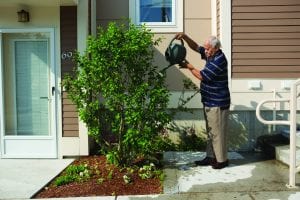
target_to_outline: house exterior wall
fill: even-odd
[[[61,53],[61,75],[63,79],[66,74],[72,74],[74,69],[76,65],[70,56],[74,54],[77,48],[77,6],[60,6],[60,21]],[[63,137],[79,137],[79,131],[78,114],[76,111],[76,106],[68,97],[67,92],[62,91],[62,133]]]
[[[70,135],[67,137],[61,137],[60,148],[60,153],[61,151],[60,157],[71,156],[88,155],[90,150],[88,132],[87,128],[83,122],[78,118],[78,134]],[[79,53],[84,53],[86,48],[86,40],[90,32],[90,27],[89,23],[90,21],[89,17],[90,17],[89,9],[90,1],[84,0],[80,0],[82,1],[78,1],[77,8],[77,28],[78,32],[77,37],[77,49]],[[75,125],[77,129],[76,122],[72,121],[71,130]],[[72,113],[74,110],[74,104],[71,107]],[[67,100],[67,104],[72,103]]]
[[[61,6],[78,6],[79,11],[75,14],[78,20],[76,20],[74,25],[81,30],[78,34],[78,37],[71,41],[76,43],[74,44],[69,44],[78,48],[82,53],[85,49],[85,39],[88,37],[89,31],[88,9],[89,1],[78,1],[78,4],[76,5],[76,1],[70,0],[66,0],[58,1],[56,0],[36,1],[30,1],[30,4],[20,3],[17,1],[5,3],[6,2],[0,2],[0,29],[24,29],[47,28],[54,28],[54,48],[55,56],[54,54],[56,70],[55,74],[56,78],[57,105],[56,121],[57,125],[57,141],[58,157],[61,158],[65,156],[69,156],[88,155],[89,149],[87,130],[85,126],[78,118],[78,116],[71,115],[77,119],[63,119],[62,110],[62,100],[68,105],[69,100],[65,99],[65,95],[60,87],[62,78],[61,73],[66,72],[64,67],[61,72],[61,53],[63,53],[61,49],[60,8]],[[26,9],[30,15],[30,21],[26,23],[19,23],[17,17],[17,12],[22,9]],[[75,129],[76,133],[70,133],[68,129]],[[73,124],[70,126],[65,124]],[[69,109],[67,106],[65,109]],[[73,105],[73,110],[75,110]]]
[[[275,75],[273,70],[267,71],[267,73],[260,73],[261,69],[257,70],[250,76],[239,76],[233,73],[230,73],[230,86],[232,101],[231,111],[239,114],[239,119],[247,119],[249,123],[244,123],[245,128],[249,133],[249,146],[253,146],[257,137],[264,134],[269,134],[275,132],[279,133],[281,129],[289,127],[283,126],[278,126],[264,125],[256,119],[255,110],[258,103],[266,99],[290,98],[290,85],[295,81],[298,76],[296,71],[293,77],[284,75],[284,72],[288,72],[289,69],[284,67],[288,71],[283,71],[281,76]],[[234,12],[238,12],[235,7],[237,2],[244,4],[251,5],[242,9],[248,10],[254,7],[258,10],[252,10],[252,14],[256,12],[261,12],[257,17],[270,16],[270,10],[271,9],[262,9],[261,4],[266,5],[275,4],[279,7],[286,4],[295,4],[296,1],[286,1],[282,0],[272,1],[253,1],[249,2],[240,0],[230,0],[226,1],[220,1],[220,22],[219,26],[221,40],[227,56],[230,62],[230,71],[235,70],[233,65],[237,63],[237,55],[233,56],[235,45],[241,42],[234,34],[238,34],[242,35],[243,30],[237,28],[237,22],[242,27],[247,27],[248,21],[241,18],[239,22],[234,19],[239,14],[249,16],[249,13],[237,13],[233,16]],[[288,119],[289,115],[288,114],[289,105],[285,103],[272,104],[265,104],[262,112],[264,117],[269,120],[280,119]],[[253,21],[253,26],[257,26],[265,20],[266,20],[270,23],[264,26],[272,27],[279,21],[272,17],[259,20],[257,19]],[[264,35],[262,34],[268,35],[268,33],[262,33],[263,29],[260,30],[255,27],[249,27],[249,34],[247,30],[243,34]],[[270,38],[261,38],[261,41],[266,40],[269,46],[273,46],[276,52],[276,38],[272,38],[273,33],[269,33]],[[257,57],[255,62],[259,62],[261,56],[269,53],[265,48],[257,47],[261,55]],[[295,27],[287,26],[284,32],[275,34],[282,34],[284,37],[289,34],[287,31],[288,27],[292,33]],[[283,15],[290,15],[293,9],[297,9],[298,5],[291,10]],[[270,65],[275,67],[281,62],[275,63],[274,62]],[[248,45],[250,41],[258,38],[249,38]],[[258,44],[254,41],[251,45]],[[291,49],[295,48],[296,42]],[[227,14],[233,12],[231,16]],[[255,66],[251,69],[255,71]],[[262,45],[267,43],[261,42]],[[298,115],[296,119],[300,119]]]
[[[31,7],[27,9],[30,14],[30,22],[26,23],[22,23],[18,22],[17,13],[17,12],[23,8],[24,7],[14,6],[10,6],[6,7],[2,6],[0,7],[1,13],[0,12],[1,20],[1,25],[0,23],[1,28],[17,28],[38,27],[45,27],[46,24],[50,27],[57,27],[59,24],[59,11],[58,7]]]
[[[299,58],[300,54],[300,38],[299,34],[300,28],[300,22],[299,17],[300,7],[297,1],[287,0],[289,1],[280,0],[276,1],[256,0],[247,2],[243,0],[232,0],[232,74],[233,78],[298,78],[300,74]]]
[[[54,28],[54,40],[55,38],[54,45],[55,49],[54,50],[55,54],[54,57],[59,59],[60,55],[60,45],[59,40],[60,36],[59,31],[59,7],[55,6],[47,6],[41,5],[39,6],[35,5],[19,6],[19,4],[14,4],[10,3],[9,5],[4,5],[0,1],[0,29],[16,29],[14,30],[20,29],[20,30],[24,29],[29,30],[29,29],[48,28]],[[26,23],[22,23],[18,22],[17,13],[20,9],[25,9],[29,12],[30,16],[30,21]],[[60,66],[60,60],[55,58],[54,63],[55,66]],[[57,138],[60,132],[60,125],[56,130]],[[57,122],[58,125],[61,121],[59,117],[59,112],[58,114]],[[4,149],[4,143],[1,142],[1,149]],[[1,152],[3,156],[4,156],[4,152]],[[60,73],[58,72],[55,74],[57,75]],[[1,136],[0,139],[4,140]],[[59,101],[59,98],[56,99]],[[57,148],[57,146],[53,148]],[[18,147],[21,148],[23,147]]]
[[[230,131],[229,142],[231,149],[248,150],[253,148],[257,138],[261,135],[268,134],[286,127],[278,126],[268,126],[264,125],[257,120],[255,114],[255,110],[258,103],[264,99],[275,98],[289,98],[290,86],[295,78],[279,78],[273,77],[263,78],[259,77],[246,78],[232,77],[232,63],[236,63],[235,57],[232,57],[232,44],[236,42],[232,38],[231,32],[232,28],[231,14],[232,10],[232,0],[221,1],[217,0],[205,1],[207,0],[184,0],[184,23],[183,31],[200,44],[211,34],[217,35],[222,42],[223,50],[228,58],[229,66],[230,89],[232,98],[232,102],[230,118]],[[106,26],[110,20],[118,20],[124,17],[128,17],[128,1],[116,0],[109,2],[102,0],[97,0],[97,25]],[[179,113],[175,118],[175,122],[182,127],[194,127],[198,133],[203,132],[204,124],[200,95],[196,95],[187,105],[190,109],[194,111],[194,114]],[[194,78],[189,72],[173,67],[168,70],[167,77],[167,83],[172,94],[169,107],[173,109],[177,107],[182,88],[182,80],[189,77],[199,87],[199,81]],[[162,67],[167,65],[164,56],[164,52],[175,33],[156,33],[155,37],[164,37],[163,41],[156,50],[155,59],[155,63]],[[273,119],[274,115],[279,119],[287,117],[287,113],[288,105],[281,103],[280,105],[268,104],[264,107],[265,111],[261,111],[267,119]],[[198,54],[187,48],[188,51],[187,58],[190,62],[196,65],[199,69],[203,67],[204,63],[200,58]],[[185,96],[193,95],[193,91],[186,91]],[[242,2],[252,4],[252,1],[244,1]],[[178,135],[172,134],[176,140]],[[275,2],[286,2],[283,0],[279,0]],[[271,3],[275,1],[262,1]],[[280,110],[275,113],[275,109]]]
[[[300,8],[296,5],[296,1],[286,1],[282,0],[272,1],[251,1],[250,5],[246,1],[240,0],[230,0],[225,3],[232,5],[231,10],[227,9],[227,12],[232,12],[232,27],[228,27],[229,22],[220,25],[225,29],[230,29],[232,33],[232,38],[225,38],[231,41],[232,49],[232,54],[230,54],[230,59],[232,63],[231,70],[232,70],[231,89],[233,100],[233,110],[254,110],[259,102],[264,99],[281,98],[289,98],[291,85],[300,75],[298,71],[299,66],[296,64],[298,59],[297,54],[299,50],[298,37],[288,38],[292,34],[296,35],[295,31],[300,25],[294,16],[296,11],[294,11]],[[280,110],[288,110],[288,104],[275,106]],[[267,109],[273,109],[273,105],[268,105]],[[290,18],[290,22],[287,22],[286,17]],[[252,67],[246,67],[247,62]],[[252,51],[254,47],[257,51]],[[267,65],[265,61],[270,61]],[[281,66],[283,61],[285,66]],[[294,23],[292,27],[290,23]],[[267,27],[268,31],[265,29]]]
[[[257,121],[255,111],[257,104],[264,99],[281,98],[289,98],[290,86],[298,76],[299,71],[291,73],[294,76],[263,76],[259,75],[251,77],[231,76],[232,68],[241,58],[231,52],[232,45],[241,44],[231,33],[238,33],[249,30],[245,27],[231,27],[236,25],[236,21],[231,22],[231,12],[242,13],[249,12],[248,8],[238,9],[232,7],[232,3],[237,2],[247,3],[247,0],[228,0],[224,1],[216,0],[184,0],[184,23],[183,31],[200,44],[211,34],[215,34],[220,38],[223,45],[223,49],[229,61],[230,81],[230,88],[232,99],[229,142],[231,149],[246,150],[253,148],[256,138],[263,134],[269,134],[285,127],[280,126],[266,126]],[[31,28],[48,27],[55,28],[55,66],[61,66],[60,31],[60,1],[53,1],[49,0],[42,4],[37,3],[27,6],[30,16],[30,23],[18,23],[16,14],[21,8],[18,4],[7,6],[0,6],[0,28]],[[96,18],[96,25],[105,26],[110,22],[129,17],[129,0],[93,0],[89,1],[79,0],[77,7],[77,24],[78,30],[77,47],[80,52],[84,52],[86,45],[85,40],[89,34],[89,30],[95,27],[89,27],[90,19]],[[76,127],[76,132],[67,132],[63,135],[64,120],[60,111],[57,115],[57,124],[59,157],[79,155],[88,155],[89,151],[87,130],[85,125],[78,119],[67,120]],[[179,126],[185,128],[194,127],[197,133],[201,134],[205,126],[199,94],[186,105],[194,114],[178,113],[173,121]],[[176,108],[183,86],[182,79],[190,78],[199,87],[199,82],[186,70],[173,67],[168,70],[167,77],[167,83],[172,95],[170,101],[169,108]],[[295,69],[298,69],[299,38],[297,34],[299,24],[296,17],[288,23],[297,23],[288,27],[270,28],[271,32],[278,31],[282,34],[291,35],[288,28],[291,28],[292,34],[297,41],[292,43],[287,37],[278,42],[284,42],[285,50],[294,49],[293,56]],[[164,52],[175,33],[156,33],[154,37],[162,37],[163,41],[155,51],[155,63],[162,68],[168,65],[164,57]],[[280,119],[288,117],[288,104],[280,104],[276,105],[270,104],[263,108],[269,110],[262,113],[267,119],[271,119],[275,116]],[[254,1],[250,4],[265,3],[274,3],[279,4],[286,3],[292,5],[289,9],[285,11],[287,16],[294,16],[293,12],[299,12],[294,0],[282,0],[264,1]],[[187,59],[200,69],[204,64],[199,55],[187,48],[188,52]],[[59,87],[58,92],[58,110],[61,111],[62,105],[63,92]],[[89,15],[89,5],[96,5],[96,16]],[[61,68],[57,67],[58,85],[60,85],[61,77]],[[177,141],[178,133],[173,132],[169,134]],[[194,93],[194,91],[186,91],[186,97]],[[73,5],[75,1],[69,0],[68,4]],[[277,20],[270,19],[270,23],[274,24]],[[275,113],[274,109],[281,110]],[[66,104],[70,103],[66,98]],[[278,64],[273,62],[272,66]],[[256,30],[251,30],[254,34]]]
[[[201,0],[184,0],[184,23],[183,31],[200,44],[202,44],[207,37],[213,33],[211,1]],[[129,1],[119,0],[108,1],[102,0],[97,0],[97,26],[101,26],[106,27],[110,21],[117,21],[125,17],[126,19],[129,15]],[[200,95],[196,95],[186,106],[194,113],[178,113],[174,118],[174,123],[182,129],[187,129],[191,127],[195,129],[197,134],[202,134],[205,127],[205,122],[203,117],[202,106],[200,99]],[[182,70],[175,67],[170,67],[167,72],[167,83],[172,95],[170,99],[169,108],[177,108],[183,85],[183,79],[191,79],[199,88],[200,82],[195,78],[186,70]],[[238,138],[230,143],[232,148],[246,149],[250,147],[249,142],[253,136],[250,136],[245,126],[241,125],[247,120],[242,115],[243,122],[239,121],[239,113],[232,113],[232,123],[235,129],[232,133],[231,138]],[[156,33],[154,37],[162,37],[163,39],[162,43],[156,48],[155,53],[154,63],[162,68],[168,65],[164,56],[165,49],[168,47],[170,40],[174,37],[175,33]],[[206,63],[201,60],[199,55],[187,47],[188,54],[186,59],[200,68]],[[169,135],[174,141],[178,141],[180,136],[180,132],[170,132]],[[187,91],[185,94],[186,97],[193,94],[195,91]],[[237,133],[239,137],[232,136]],[[250,126],[254,126],[253,121]]]
[[[211,33],[211,20],[210,1],[202,0],[191,0],[187,1],[184,1],[184,31],[201,44]],[[129,17],[129,0],[126,1],[122,0],[114,0],[110,1],[100,0],[96,0],[97,8],[97,17],[96,21],[98,26],[106,27],[110,21],[118,21]],[[177,92],[182,90],[182,80],[188,77],[193,79],[195,84],[199,85],[199,81],[198,81],[188,73],[183,70],[173,67],[168,70],[167,83],[171,91]],[[175,33],[156,33],[154,37],[159,37],[163,38],[163,40],[156,49],[155,52],[154,64],[156,64],[162,68],[166,67],[168,64],[164,56],[165,50],[169,44],[170,40],[174,37]],[[191,62],[199,64],[201,67],[204,63],[200,58],[198,54],[192,51],[187,47],[188,52],[187,59]],[[172,105],[176,105],[175,101]]]
[[[287,76],[280,78],[271,75],[263,76],[260,71],[256,71],[253,77],[244,77],[232,76],[230,80],[230,87],[232,95],[232,110],[255,110],[257,105],[262,99],[277,97],[285,98],[289,97],[290,91],[290,86],[296,78],[294,78]],[[232,8],[232,4],[236,4],[236,2],[242,2],[246,5],[247,1],[237,0],[230,0],[226,1],[220,1],[220,21],[218,29],[220,30],[221,40],[226,51],[225,50],[228,60],[233,64],[228,66],[234,75],[233,66],[239,59],[237,56],[234,56],[234,49],[231,50],[232,46],[243,43],[239,38],[231,37],[237,29],[236,26],[234,30],[231,26],[232,23],[233,28],[238,23],[242,26],[247,27],[247,21],[243,26],[242,19],[238,22],[234,18],[231,22],[231,16],[227,14],[238,10]],[[256,5],[258,3],[261,4],[271,4],[269,3],[284,4],[287,2],[291,3],[292,1],[277,0],[279,1],[260,1],[250,2],[251,6],[255,5],[258,10],[256,10],[262,12],[261,7]],[[268,42],[271,46],[278,42],[283,42],[282,40],[273,42],[274,38]],[[276,23],[276,19],[272,18],[268,19],[270,24]],[[280,105],[279,109],[288,109],[287,105]],[[263,55],[268,54],[268,52],[261,52],[262,55],[258,55],[257,60]],[[270,105],[265,108],[272,109],[273,105]],[[254,38],[248,38],[248,44]],[[252,45],[257,44],[257,40],[255,40]],[[262,45],[265,40],[261,37]],[[297,41],[293,46],[297,46]],[[255,29],[257,33],[260,30]],[[226,44],[229,40],[230,44]],[[269,16],[266,11],[266,16]],[[291,32],[293,29],[291,26]],[[290,42],[286,43],[290,45]],[[295,73],[297,78],[297,73]]]

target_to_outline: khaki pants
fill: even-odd
[[[219,107],[204,107],[204,115],[206,122],[206,130],[208,139],[207,142],[207,146],[206,150],[207,156],[212,158],[216,158],[217,162],[225,162],[227,159],[227,145],[228,125],[229,109],[222,109]]]

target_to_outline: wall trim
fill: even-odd
[[[211,31],[212,35],[218,36],[217,35],[217,0],[211,0]]]
[[[224,52],[227,58],[228,64],[228,73],[229,85],[229,89],[233,88],[232,87],[232,77],[231,75],[232,71],[231,58],[232,60],[231,51],[232,38],[231,35],[231,1],[233,0],[227,0],[225,1],[220,1],[220,38],[222,45],[223,52]]]

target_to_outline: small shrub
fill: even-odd
[[[201,151],[205,150],[206,144],[206,140],[204,137],[205,134],[204,129],[201,133],[200,136],[196,135],[195,130],[192,128],[187,128],[180,131],[180,133],[179,138],[180,136],[180,141],[177,145],[176,147],[178,151]]]
[[[141,179],[149,179],[155,177],[159,177],[161,181],[162,180],[161,177],[163,173],[162,171],[157,169],[155,165],[152,163],[148,164],[150,165],[145,165],[139,169],[139,172],[138,172]]]
[[[86,180],[90,178],[90,171],[88,168],[87,164],[83,165],[72,165],[68,166],[62,176],[59,177],[55,179],[54,184],[55,186],[59,186],[67,184],[73,182],[78,181],[82,181]]]
[[[159,134],[170,121],[171,117],[167,109],[170,93],[166,86],[166,72],[159,73],[159,67],[154,65],[154,48],[161,42],[161,38],[155,39],[153,33],[144,26],[138,27],[131,23],[115,23],[111,22],[106,29],[99,27],[97,36],[88,38],[86,52],[83,54],[76,53],[75,60],[77,67],[74,71],[74,74],[64,77],[63,84],[70,99],[76,104],[80,118],[86,124],[90,136],[92,136],[99,145],[99,151],[107,156],[108,161],[113,164],[124,166],[130,166],[136,157],[141,156],[147,157],[164,150],[165,145],[160,140],[162,139]]]
[[[65,176],[61,176],[57,178],[56,179],[54,184],[56,185],[54,186],[59,186],[67,184],[75,181],[76,178],[73,176],[67,175],[63,175]]]

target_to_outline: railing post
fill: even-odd
[[[296,186],[296,174],[297,170],[296,155],[296,139],[297,123],[296,119],[297,109],[297,86],[300,85],[300,79],[299,79],[293,84],[292,84],[290,96],[290,99],[279,99],[267,100],[261,101],[258,105],[256,109],[256,115],[258,120],[265,124],[276,124],[289,125],[290,127],[290,148],[289,167],[289,182],[286,186],[290,188],[295,188]],[[289,102],[290,104],[290,120],[286,120],[276,121],[278,120],[269,121],[262,118],[260,114],[260,108],[261,108],[263,104],[264,104],[269,102]]]
[[[296,123],[297,102],[297,87],[299,83],[299,80],[292,85],[290,97],[290,147],[289,174],[289,183],[287,186],[290,188],[295,188],[296,186],[295,178],[296,172],[296,131],[297,126],[296,128],[297,121]]]
[[[265,103],[280,102],[290,102],[290,99],[272,99],[268,100],[264,100],[259,103],[256,108],[256,116],[258,120],[264,124],[268,124],[269,125],[273,124],[278,125],[290,125],[290,121],[286,120],[266,120],[261,117],[260,113],[260,109]]]

